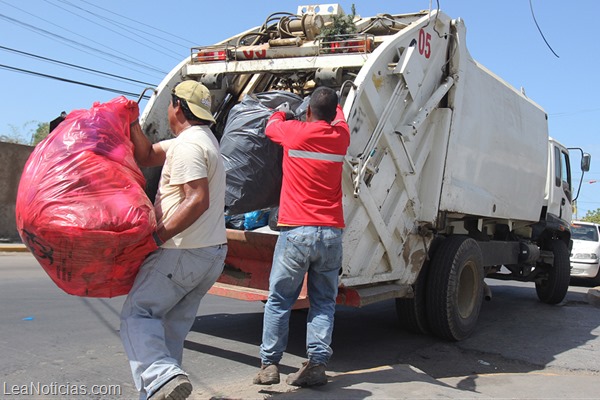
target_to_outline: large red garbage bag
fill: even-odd
[[[141,264],[147,254],[157,248],[151,233],[157,228],[154,208],[144,191],[145,180],[134,159],[129,127],[139,114],[137,103],[122,96],[105,103],[94,103],[91,109],[74,111],[44,140],[36,147],[26,163],[19,186],[16,204],[17,227],[22,240],[54,282],[64,291],[73,295],[92,297],[112,297],[128,293]]]

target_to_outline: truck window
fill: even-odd
[[[569,158],[568,154],[557,147],[554,147],[555,185],[558,187],[562,187],[566,197],[570,202],[572,200],[571,181],[571,177],[569,165]]]
[[[555,169],[554,167],[555,177],[555,186],[560,187],[562,184],[562,174],[561,157],[560,150],[558,147],[554,147],[554,163]]]
[[[572,192],[570,166],[570,162],[568,153],[564,151],[561,151],[561,167],[562,187],[569,201],[573,200],[572,199]]]

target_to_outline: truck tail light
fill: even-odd
[[[200,63],[220,61],[228,61],[228,52],[226,48],[191,48],[192,53],[191,55],[193,63]]]
[[[373,45],[373,41],[366,39],[357,39],[355,40],[349,40],[330,42],[329,45],[329,49],[331,53],[350,53],[357,52],[368,53],[372,51]]]
[[[360,36],[352,35],[338,35],[331,39],[321,41],[320,46],[320,52],[326,54],[355,53],[369,53],[373,51],[374,43],[374,38],[370,35],[364,35]]]

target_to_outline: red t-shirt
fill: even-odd
[[[329,226],[343,228],[344,224],[342,201],[342,187],[341,183],[343,160],[350,142],[349,129],[340,106],[338,104],[336,117],[331,124],[325,121],[305,122],[293,120],[285,121],[285,112],[275,112],[269,120],[265,132],[266,136],[283,147],[283,179],[280,199],[279,224],[293,226]]]

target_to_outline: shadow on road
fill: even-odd
[[[570,285],[573,286],[588,288],[592,288],[596,286],[598,286],[593,283],[592,279],[586,278],[582,278],[572,277],[570,281]]]
[[[343,375],[357,370],[368,371],[385,366],[412,366],[434,378],[465,377],[455,389],[477,392],[477,376],[484,374],[523,373],[551,369],[585,369],[599,364],[591,350],[598,345],[598,328],[600,324],[600,313],[585,301],[585,294],[580,291],[570,290],[564,302],[553,307],[538,301],[534,287],[506,285],[501,284],[492,285],[493,300],[484,303],[476,331],[471,337],[461,342],[447,342],[432,336],[411,334],[401,330],[397,322],[394,301],[386,301],[359,309],[339,306],[337,309],[333,342],[334,355],[327,369]],[[198,316],[192,331],[250,345],[255,349],[249,355],[213,347],[209,343],[186,342],[187,348],[234,360],[257,367],[260,363],[258,356],[262,327],[262,312]],[[293,311],[290,321],[290,335],[287,353],[305,358],[306,311]],[[361,378],[376,381],[389,378],[394,375],[364,372]],[[282,366],[282,374],[291,373],[293,369]],[[574,354],[567,358],[566,352]]]

